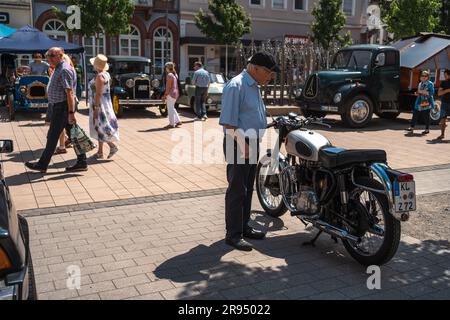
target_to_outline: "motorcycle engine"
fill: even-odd
[[[319,211],[319,200],[316,193],[314,192],[312,188],[304,186],[301,186],[299,192],[298,197],[297,197],[295,205],[297,210],[299,214],[312,215],[316,215]]]

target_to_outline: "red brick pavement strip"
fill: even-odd
[[[45,143],[46,129],[42,119],[30,114],[18,115],[16,122],[0,122],[0,130],[5,137],[14,139],[16,150],[13,154],[3,156],[3,164],[14,200],[19,210],[57,207],[80,204],[79,209],[90,210],[89,204],[108,201],[133,199],[168,194],[225,188],[226,184],[223,164],[173,164],[169,162],[173,148],[177,145],[176,133],[183,132],[192,137],[196,125],[192,121],[192,114],[182,109],[182,119],[186,122],[181,131],[173,130],[160,130],[168,120],[157,117],[150,111],[134,111],[126,113],[124,118],[120,119],[121,141],[119,154],[111,161],[98,162],[92,161],[89,172],[78,174],[64,174],[64,167],[73,161],[74,156],[71,151],[66,155],[55,156],[49,174],[43,175],[26,171],[23,162],[38,158]],[[428,137],[406,137],[402,130],[409,125],[406,120],[411,116],[405,115],[395,121],[376,119],[367,128],[356,131],[347,129],[334,117],[330,117],[333,129],[316,128],[338,146],[348,148],[379,148],[387,150],[390,165],[395,168],[416,167],[440,165],[450,163],[450,143],[435,144],[430,140],[439,134],[436,126]],[[206,130],[220,130],[217,115],[212,114],[208,122],[202,124]],[[85,113],[78,116],[78,121],[84,128],[88,128],[88,117],[84,115],[87,110],[81,110]],[[193,160],[195,152],[194,143],[192,140],[190,156]],[[215,141],[220,150],[221,140]],[[202,145],[206,148],[208,142],[204,140]]]
[[[223,195],[202,198],[150,203],[107,209],[94,209],[88,212],[73,212],[51,216],[41,216],[29,217],[32,255],[36,255],[35,263],[37,287],[41,299],[264,299],[340,299],[443,298],[450,298],[448,284],[450,279],[448,242],[421,241],[405,235],[397,254],[391,262],[382,268],[382,290],[369,291],[366,286],[367,277],[366,270],[349,257],[341,244],[337,245],[327,236],[321,236],[315,248],[305,247],[300,244],[313,236],[299,221],[286,215],[280,219],[271,219],[258,213],[261,209],[255,200],[255,213],[251,216],[256,227],[269,230],[268,239],[254,243],[256,250],[246,253],[230,250],[222,241],[224,230]],[[66,268],[77,264],[81,269],[81,289],[69,290],[66,285],[67,277]],[[69,224],[74,235],[87,234],[86,238],[76,238],[50,233],[48,238],[37,237],[45,230],[60,230],[59,224]],[[184,207],[192,207],[201,217],[205,227],[196,230],[199,237],[188,238],[196,220],[188,210],[180,210]],[[103,220],[106,229],[116,231],[108,234],[84,232],[84,228],[93,228]],[[177,211],[178,215],[164,219],[164,212]],[[220,226],[213,233],[207,226]],[[178,221],[193,221],[189,224],[179,225]],[[159,238],[175,241],[168,244]],[[125,232],[128,227],[131,232]]]

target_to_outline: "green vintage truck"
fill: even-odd
[[[297,102],[305,115],[323,117],[328,114],[339,114],[347,126],[354,128],[363,128],[372,120],[374,114],[387,119],[395,119],[402,112],[411,111],[413,107],[418,83],[418,74],[429,59],[433,60],[442,55],[444,60],[448,53],[448,46],[442,48],[434,45],[435,50],[421,52],[417,58],[413,55],[422,43],[415,43],[416,38],[409,42],[401,44],[396,47],[379,45],[357,45],[344,48],[337,52],[333,59],[332,66],[329,70],[314,73],[309,76],[304,87],[297,90]],[[437,98],[436,108],[431,112],[432,121],[436,124],[440,116],[440,102]],[[441,73],[435,70],[435,78],[431,80],[438,86],[440,79],[436,75]],[[413,60],[411,65],[405,66],[401,65],[401,59],[405,61]]]

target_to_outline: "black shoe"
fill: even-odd
[[[243,236],[246,238],[257,240],[261,240],[265,238],[266,234],[266,233],[256,230],[252,228],[247,228],[244,232]]]
[[[87,164],[82,164],[78,163],[71,167],[67,167],[65,171],[68,172],[79,172],[88,171],[88,169]]]
[[[46,173],[47,171],[47,169],[43,168],[36,162],[26,162],[25,165],[28,169],[35,171],[41,172],[42,173]]]
[[[426,135],[430,133],[430,131],[428,130],[426,130],[422,132],[422,135]]]
[[[240,239],[235,240],[233,239],[227,239],[225,240],[226,244],[231,246],[238,250],[243,251],[252,251],[253,247],[252,245],[243,239],[242,238]]]

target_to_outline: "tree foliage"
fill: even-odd
[[[127,34],[130,30],[129,24],[134,11],[134,4],[132,0],[97,0],[93,1],[79,0],[66,0],[65,3],[67,7],[74,5],[79,6],[81,13],[81,29],[77,30],[70,30],[70,32],[83,36],[94,36],[98,37],[99,34],[105,33],[110,35]],[[53,10],[61,20],[66,21],[69,16],[64,12],[53,6]]]
[[[333,43],[337,43],[341,46],[345,46],[351,44],[352,42],[351,34],[348,32],[344,34],[342,32],[346,23],[346,17],[342,9],[343,0],[320,0],[314,9],[312,13],[315,19],[312,25],[313,40],[326,50],[329,50]]]
[[[421,32],[433,32],[439,26],[441,13],[442,4],[442,0],[392,0],[388,2],[386,0],[381,2],[383,16],[384,20],[388,26],[388,31],[394,34],[394,39],[397,40],[406,37],[416,35]]]
[[[244,8],[233,0],[209,0],[208,7],[212,15],[206,13],[201,9],[195,17],[195,24],[200,31],[208,37],[214,39],[217,43],[222,44],[234,45],[239,42],[243,35],[251,32],[251,17],[245,12]]]

